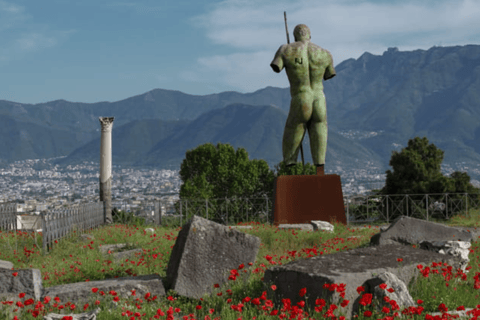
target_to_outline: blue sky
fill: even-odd
[[[312,42],[330,51],[336,65],[349,58],[357,58],[366,51],[380,56],[389,47],[398,47],[400,51],[430,48],[435,45],[448,46],[472,44],[480,44],[480,0],[434,0],[398,1],[324,0],[320,1],[284,0],[170,1],[160,0],[84,0],[80,1],[58,0],[0,0],[0,100],[36,104],[60,99],[75,102],[119,101],[157,88],[181,91],[193,95],[204,95],[228,91],[248,93],[270,86],[284,88],[290,86],[284,70],[279,74],[272,71],[269,65],[276,51],[286,40],[283,12],[287,11],[290,42],[294,42],[293,29],[297,24],[304,23],[312,30]]]

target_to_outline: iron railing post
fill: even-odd
[[[428,211],[429,207],[428,202],[429,204],[428,199],[428,195],[427,193],[426,202],[426,206],[427,218],[427,222],[429,217],[429,212]]]
[[[388,203],[389,197],[387,194],[386,196],[387,200],[386,198],[387,206],[387,223],[389,223],[389,209],[388,211],[389,207]]]
[[[467,217],[470,218],[470,216],[468,210],[468,204],[467,193],[465,193],[465,197],[466,213]]]
[[[448,194],[445,194],[445,212],[444,217],[446,218],[448,215]]]

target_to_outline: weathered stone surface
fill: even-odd
[[[143,250],[140,248],[122,251],[120,252],[115,252],[118,250],[123,248],[127,246],[127,244],[113,244],[111,245],[105,245],[99,246],[99,250],[104,254],[107,255],[111,254],[115,262],[123,262],[126,258],[131,259],[136,258],[138,253],[139,254],[143,253]]]
[[[43,288],[42,283],[41,273],[39,269],[18,269],[16,270],[0,269],[0,295],[5,296],[17,295],[22,292],[26,294],[26,299],[31,298],[38,300],[41,296]]]
[[[388,297],[391,300],[395,300],[400,309],[399,314],[405,308],[412,306],[417,308],[417,305],[411,296],[405,283],[394,274],[390,272],[383,272],[371,279],[367,280],[365,288],[365,293],[371,293],[374,299],[378,299],[378,304],[375,305],[379,312],[383,307],[392,308],[392,305],[384,300],[384,297]],[[359,305],[357,300],[357,304],[353,306],[355,314],[359,314]],[[385,283],[387,288],[383,289],[379,286]],[[391,287],[394,291],[392,292],[386,291]]]
[[[391,225],[386,225],[388,226],[382,226],[380,227],[380,231],[383,232],[387,230]]]
[[[245,269],[249,269],[248,262],[255,263],[261,240],[256,237],[194,215],[192,219],[184,225],[179,233],[171,254],[167,270],[167,276],[164,282],[167,291],[171,289],[183,296],[194,298],[200,298],[205,294],[210,294],[214,288],[214,284],[222,285],[227,282],[231,269],[236,269],[243,263]]]
[[[315,231],[319,231],[334,232],[334,225],[333,225],[330,223],[329,222],[316,220],[317,221],[311,221],[311,223]]]
[[[318,256],[302,260],[293,261],[284,265],[273,267],[265,271],[264,280],[269,300],[273,298],[277,307],[282,308],[281,298],[290,298],[293,306],[302,299],[299,295],[300,289],[306,288],[309,298],[306,302],[313,309],[315,305],[315,300],[322,298],[338,305],[343,300],[337,291],[333,292],[323,288],[323,284],[346,284],[345,293],[345,299],[352,301],[343,310],[350,319],[353,315],[353,306],[360,298],[355,288],[365,285],[368,280],[384,272],[390,272],[407,284],[420,274],[416,266],[420,264],[429,266],[433,262],[445,262],[456,268],[461,264],[459,257],[451,256],[398,244],[390,244],[386,245],[375,246],[350,250],[343,252]],[[271,281],[278,287],[274,292],[270,287]],[[403,259],[401,264],[397,261],[397,257]]]
[[[279,224],[278,227],[280,229],[299,229],[305,231],[318,231],[333,232],[335,226],[327,222],[318,220],[312,220],[309,224],[305,223],[293,224]]]
[[[152,234],[156,231],[152,228],[146,228],[145,231],[148,232],[152,233]]]
[[[118,296],[127,299],[132,295],[131,289],[136,289],[136,295],[140,297],[144,296],[148,292],[150,292],[152,296],[157,295],[158,297],[163,296],[166,294],[161,277],[155,274],[149,275],[131,277],[126,277],[94,281],[73,283],[46,288],[43,293],[42,299],[46,296],[55,297],[59,297],[62,303],[70,301],[80,305],[87,303],[93,297],[101,301],[104,298],[111,300],[114,297],[108,294],[109,290],[114,290]],[[103,298],[100,294],[92,292],[92,288],[96,288],[107,293]]]
[[[101,245],[98,247],[100,252],[107,255],[110,250],[113,254],[113,252],[119,249],[121,249],[127,246],[127,244],[123,243],[121,244],[117,244]]]
[[[114,261],[118,263],[123,262],[127,259],[131,260],[134,259],[138,258],[143,252],[144,251],[140,248],[137,249],[127,250],[126,251],[118,252],[113,253],[113,255]]]
[[[425,240],[425,241],[420,242],[420,248],[426,250],[438,252],[442,254],[447,254],[460,257],[462,261],[462,265],[461,268],[464,273],[468,273],[470,271],[465,269],[468,266],[469,260],[468,256],[470,251],[468,250],[471,246],[471,242],[461,241],[429,241]]]
[[[367,281],[365,293],[372,293],[376,306],[377,311],[381,312],[382,307],[386,307],[394,312],[398,312],[401,318],[410,318],[411,316],[401,314],[402,310],[409,307],[416,307],[418,306],[411,296],[405,283],[393,274],[388,272],[385,272]],[[467,313],[474,309],[470,308],[465,308],[465,310],[459,311],[452,310],[447,313],[458,316],[462,317],[467,317]],[[393,310],[393,305],[383,299],[386,297],[390,301],[394,300],[400,310]],[[436,312],[434,313],[428,313],[432,316],[441,316],[443,312]],[[358,300],[357,303],[353,307],[357,314],[359,309]],[[382,289],[379,285],[386,284],[386,288]],[[388,291],[390,288],[394,290],[392,293]]]
[[[278,227],[278,229],[286,230],[295,229],[299,229],[305,231],[314,231],[314,226],[311,224],[280,224]]]
[[[389,228],[373,236],[372,236],[370,244],[375,245],[396,244],[394,243],[405,244],[419,244],[422,240],[440,241],[444,240],[459,241],[463,241],[472,242],[472,234],[466,231],[453,227],[449,227],[441,224],[405,216],[401,216],[392,223]]]
[[[44,315],[44,320],[59,320],[64,319],[65,316],[69,316],[72,317],[72,320],[95,320],[97,319],[97,315],[100,311],[101,309],[100,308],[96,308],[95,310],[89,312],[77,314],[62,314],[50,313],[45,316]]]
[[[0,269],[9,269],[11,270],[14,266],[12,262],[3,260],[0,260]]]
[[[81,234],[80,237],[81,240],[86,241],[90,241],[95,239],[93,235],[87,234]]]

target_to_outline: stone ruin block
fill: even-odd
[[[228,281],[230,270],[236,269],[244,263],[244,269],[249,270],[249,262],[255,263],[261,240],[259,238],[194,215],[192,219],[184,225],[179,233],[171,254],[167,270],[167,276],[164,282],[166,291],[171,289],[183,296],[199,299],[205,294],[211,294],[215,284],[221,285]],[[238,273],[243,274],[243,270]]]
[[[454,241],[463,241],[472,242],[472,234],[466,231],[453,227],[446,226],[441,224],[414,218],[405,216],[401,216],[394,221],[387,229],[371,237],[370,245],[400,244],[419,244],[422,240],[437,241],[441,241],[445,240]]]
[[[19,293],[25,293],[25,299],[34,298],[32,299],[38,300],[40,299],[43,291],[42,279],[40,269],[20,269],[16,270],[2,269],[0,267],[0,297],[10,297],[13,295],[18,296]],[[12,275],[17,272],[16,276]]]

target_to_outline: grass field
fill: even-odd
[[[229,320],[244,319],[308,319],[341,318],[343,306],[321,301],[315,311],[302,304],[275,310],[270,300],[265,296],[266,292],[263,282],[263,273],[270,267],[321,254],[331,254],[367,245],[372,235],[379,231],[372,227],[359,230],[340,224],[335,224],[334,233],[291,230],[282,230],[270,225],[251,221],[251,229],[238,229],[239,231],[254,235],[262,239],[257,259],[252,266],[244,266],[232,271],[233,277],[223,286],[216,287],[211,295],[198,300],[181,297],[170,291],[163,297],[140,297],[132,296],[127,300],[117,297],[114,292],[104,293],[104,300],[100,302],[101,292],[92,293],[90,304],[77,306],[74,301],[56,301],[54,296],[48,301],[33,301],[18,297],[19,302],[5,302],[0,307],[0,319],[43,319],[43,315],[51,312],[64,314],[85,312],[100,308],[98,320],[131,319],[223,319]],[[43,256],[37,245],[42,243],[42,237],[39,233],[36,239],[31,233],[0,232],[0,260],[12,261],[15,269],[36,268],[41,270],[44,287],[70,283],[136,275],[158,274],[165,277],[170,254],[180,227],[163,219],[164,226],[126,224],[114,224],[84,233],[91,233],[96,240],[82,242],[76,233],[70,238],[59,241],[48,255]],[[404,312],[404,319],[427,319],[428,313],[465,308],[480,308],[480,262],[478,258],[480,251],[478,242],[473,242],[470,255],[469,272],[466,276],[444,268],[430,266],[430,273],[407,286],[411,295],[420,305],[419,309],[394,310],[394,305],[387,310],[378,311],[373,307],[374,301],[365,304],[358,319],[389,319]],[[130,248],[142,248],[144,252],[129,261],[116,264],[99,252],[98,245],[127,243]],[[480,210],[470,210],[470,217],[457,216],[443,223],[450,226],[480,227]],[[153,234],[144,231],[148,226],[155,230]],[[353,235],[359,235],[359,239],[347,239]],[[246,283],[239,280],[248,277]],[[308,291],[303,298],[309,296]]]

